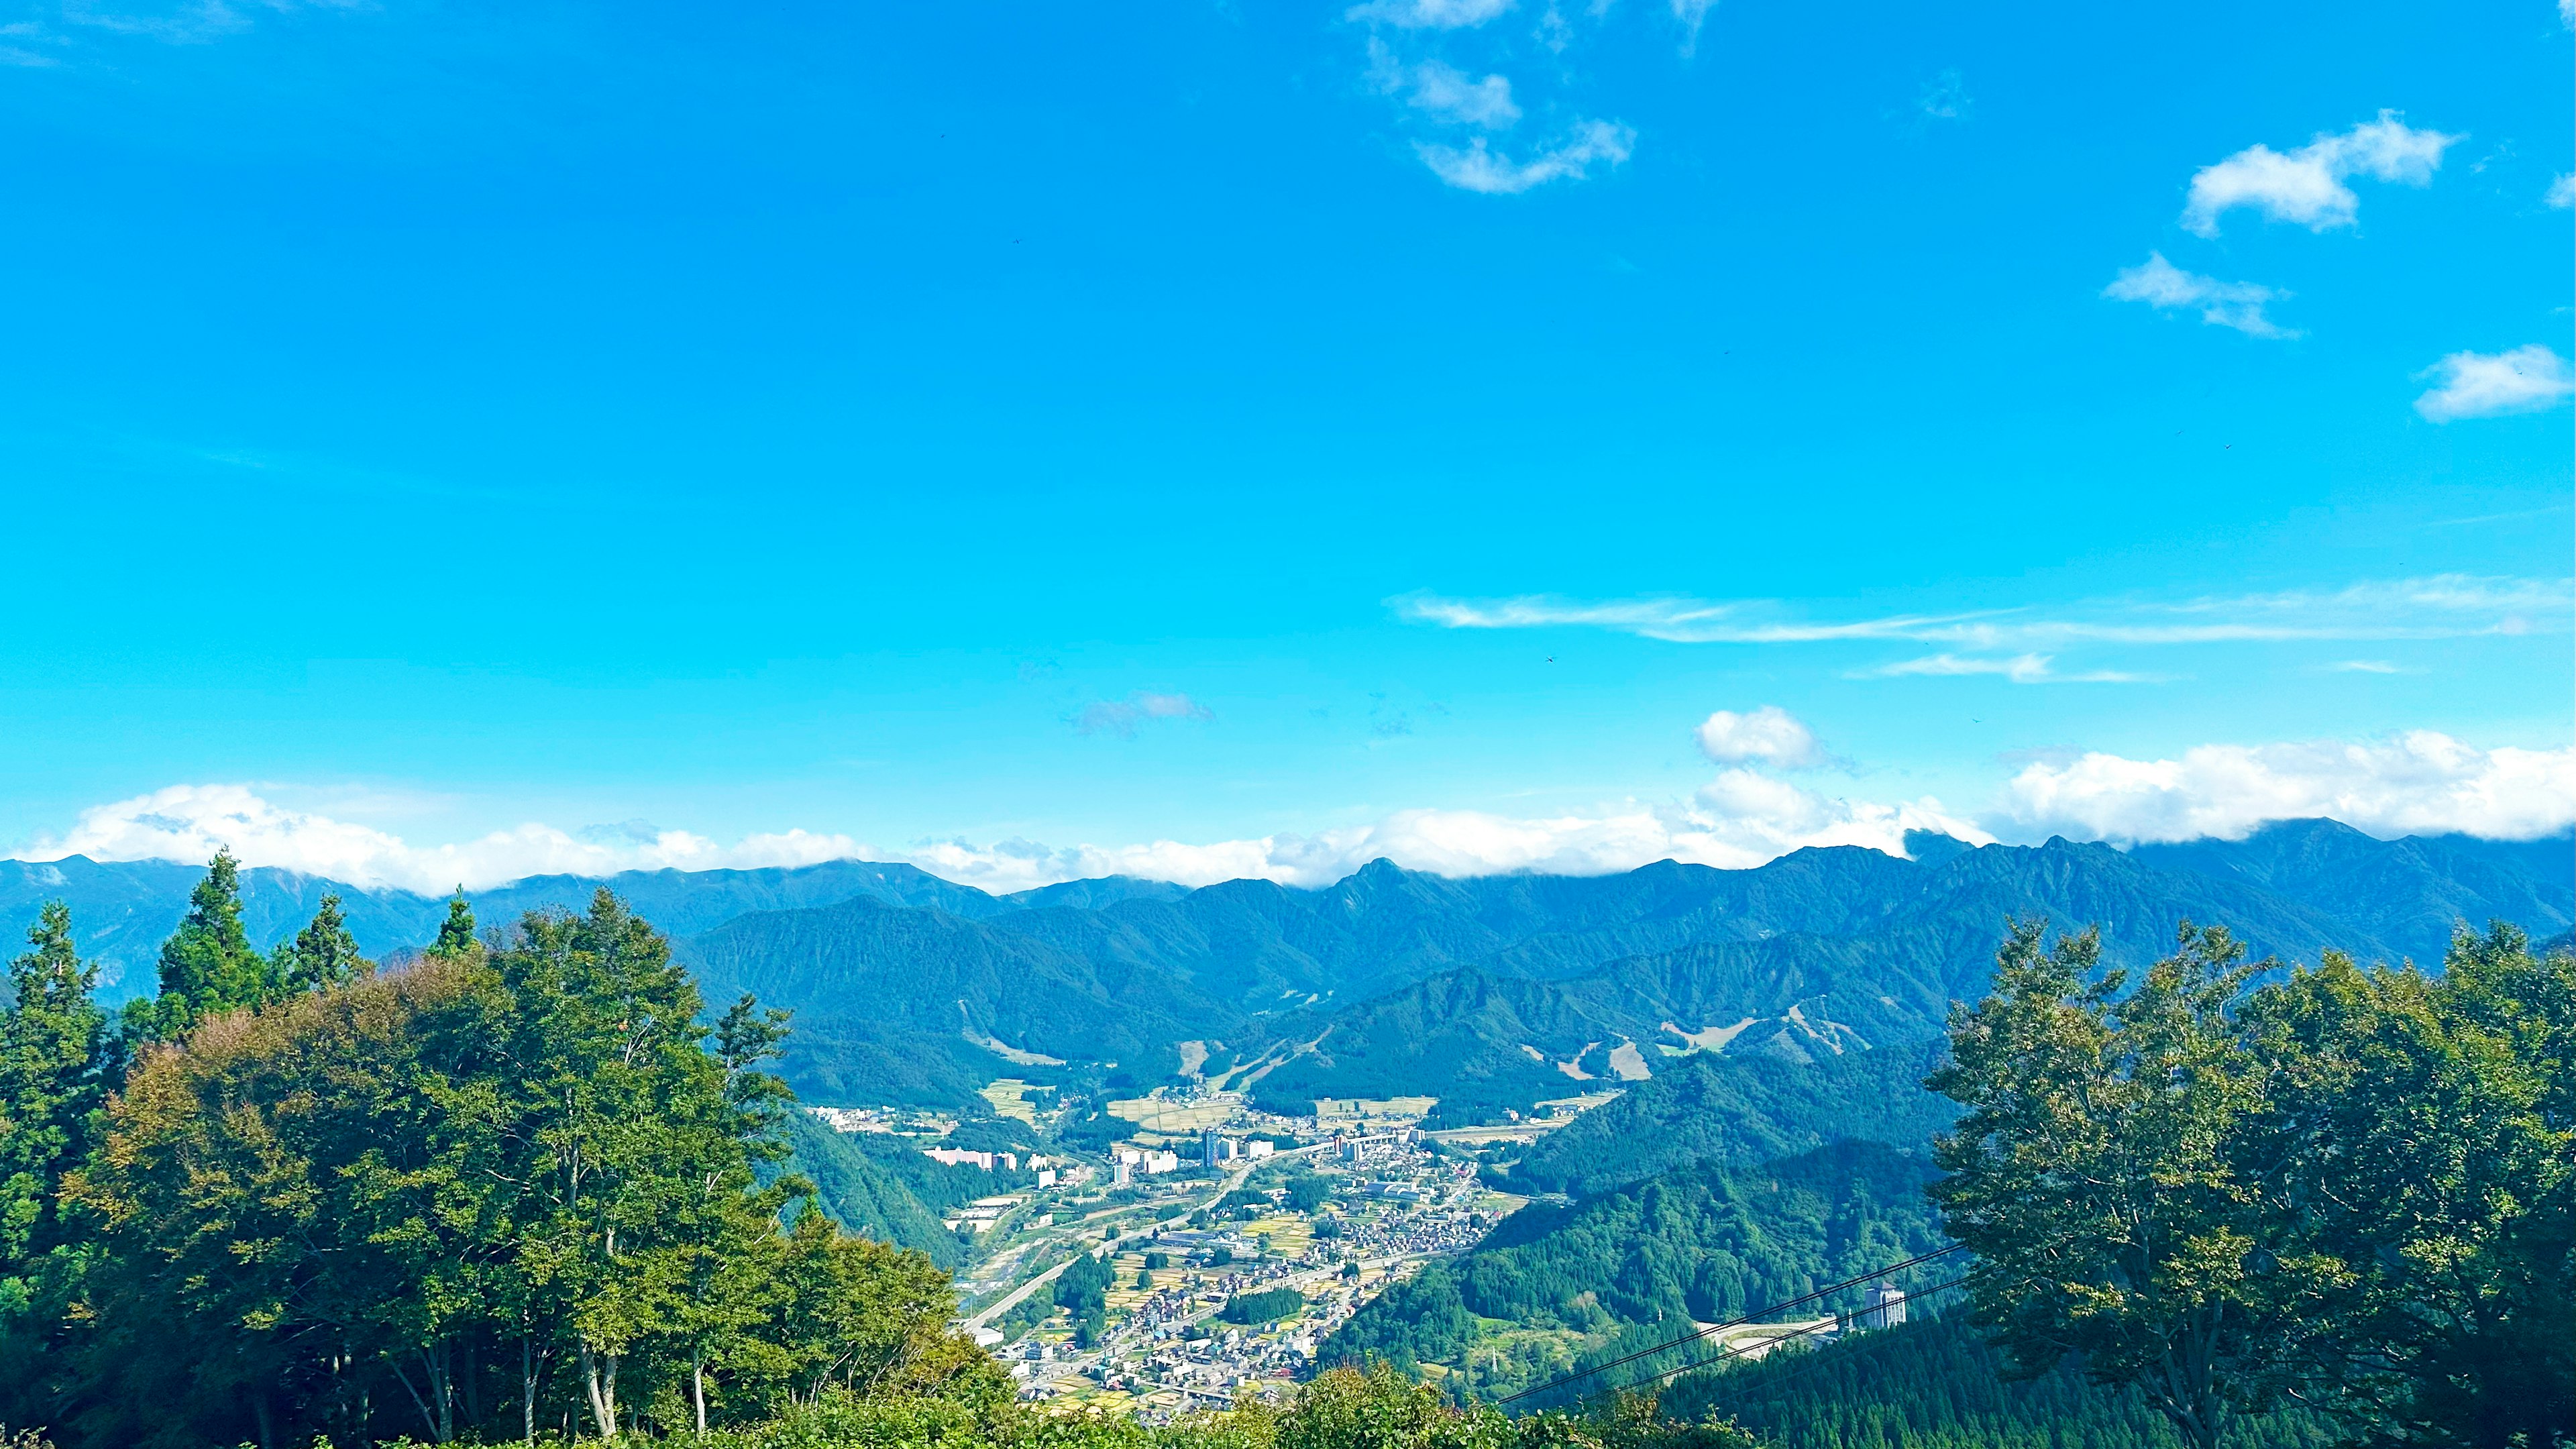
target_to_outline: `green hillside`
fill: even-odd
[[[1813,1350],[1776,1353],[1759,1362],[1681,1375],[1662,1390],[1659,1406],[1668,1417],[1687,1422],[1710,1412],[1733,1417],[1773,1449],[2184,1449],[2168,1424],[2133,1393],[2089,1383],[2071,1361],[2033,1380],[2008,1381],[1998,1376],[1999,1359],[1963,1318],[1918,1319],[1898,1328],[1861,1334]],[[2279,1413],[2234,1421],[2227,1449],[2326,1449],[2340,1440],[2313,1416]]]
[[[1732,1166],[1784,1156],[1849,1137],[1909,1148],[1921,1146],[1958,1116],[1956,1104],[1923,1089],[1921,1081],[1942,1053],[1939,1040],[1826,1057],[1805,1065],[1767,1054],[1696,1056],[1542,1138],[1511,1168],[1506,1183],[1518,1193],[1559,1192],[1588,1197],[1694,1161]]]
[[[1430,1265],[1367,1305],[1327,1341],[1326,1362],[1388,1361],[1405,1370],[1436,1362],[1454,1371],[1458,1387],[1495,1398],[1685,1333],[1690,1322],[1716,1322],[1947,1245],[1922,1189],[1934,1174],[1927,1157],[1875,1143],[1845,1142],[1754,1167],[1684,1167],[1567,1209],[1526,1208],[1467,1256]],[[1816,1314],[1859,1305],[1852,1291],[1818,1304]]]
[[[973,1174],[976,1183],[959,1182],[948,1191],[989,1190],[990,1176],[971,1168],[946,1167],[923,1156],[908,1139],[892,1139],[901,1155],[919,1163],[927,1172],[912,1170],[906,1162],[888,1160],[883,1148],[872,1154],[865,1139],[885,1134],[842,1134],[805,1112],[796,1110],[782,1118],[782,1134],[793,1154],[778,1170],[800,1173],[815,1182],[820,1208],[845,1229],[926,1254],[941,1268],[953,1268],[964,1258],[957,1238],[942,1226],[938,1209],[955,1204],[953,1199],[930,1204],[915,1189],[916,1184],[942,1199],[939,1174]]]

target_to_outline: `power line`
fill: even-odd
[[[1965,1244],[1955,1244],[1752,1311],[1738,1318],[1697,1330],[1688,1336],[1640,1350],[1496,1400],[1497,1406],[1546,1392],[1645,1357],[1703,1340],[1713,1333],[1751,1323],[1823,1297],[1881,1278],[1963,1250]]]
[[[1714,1357],[1649,1375],[1623,1387],[1629,1390],[1698,1369],[1714,1366],[1753,1350],[1754,1345],[1749,1344],[1723,1350]],[[1790,1340],[1830,1330],[1839,1325],[1837,1320],[1814,1324],[1768,1340],[1762,1347],[1766,1351]],[[1948,1282],[1919,1290],[1910,1296],[1928,1297],[1966,1283],[1969,1279],[1964,1275]]]
[[[1773,1389],[1784,1383],[1797,1381],[1831,1365],[1831,1360],[1819,1358],[1807,1363],[1767,1376],[1759,1387]],[[1962,1278],[1946,1284],[1923,1290],[1909,1296],[1909,1305],[1918,1299],[1925,1299],[1966,1281]],[[1964,1321],[1945,1317],[1933,1317],[1919,1321],[1927,1328]]]

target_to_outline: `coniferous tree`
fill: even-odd
[[[125,1011],[124,1035],[132,1042],[170,1041],[179,1037],[204,1018],[242,1007],[254,1007],[281,996],[285,985],[277,968],[250,945],[243,922],[238,863],[228,850],[218,850],[204,879],[191,891],[190,906],[177,931],[162,945],[158,964],[159,994],[152,1000],[133,1003]]]
[[[432,957],[449,960],[461,960],[480,952],[482,948],[476,936],[476,922],[470,905],[460,884],[447,903],[448,913],[427,953]]]
[[[11,1002],[0,1013],[0,1318],[27,1307],[33,1295],[31,1276],[38,1260],[67,1241],[55,1195],[62,1177],[87,1151],[90,1115],[104,1098],[99,1056],[105,1018],[92,999],[97,969],[76,954],[67,907],[57,901],[46,903],[28,934],[29,950],[8,963]]]
[[[289,942],[281,944],[273,956],[272,969],[288,991],[310,991],[347,982],[369,969],[341,913],[341,898],[335,892],[322,897],[314,919]]]

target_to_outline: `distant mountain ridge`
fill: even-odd
[[[797,1013],[785,1070],[809,1100],[976,1107],[975,1089],[997,1076],[1092,1071],[1128,1092],[1176,1076],[1185,1060],[1277,1107],[1325,1097],[1438,1094],[1450,1120],[1487,1120],[1541,1100],[1652,1077],[1704,1049],[1812,1060],[1934,1035],[1949,1002],[1979,990],[2005,917],[2041,913],[2064,925],[2101,924],[2112,957],[2137,963],[2162,954],[2180,918],[2230,925],[2260,953],[2310,961],[2329,946],[2367,958],[2437,961],[2453,921],[2504,917],[2545,938],[2576,920],[2576,845],[2565,839],[2515,844],[2446,837],[2380,841],[2331,821],[2296,821],[2232,841],[2119,849],[2066,842],[1975,848],[1939,836],[1909,836],[1910,859],[1854,847],[1806,849],[1746,871],[1662,862],[1617,875],[1445,878],[1377,861],[1320,890],[1243,879],[1195,889],[1113,876],[995,897],[903,864],[840,861],[802,868],[537,877],[469,895],[486,926],[541,908],[579,908],[603,885],[676,940],[715,1001],[745,990]],[[50,863],[0,862],[0,920],[19,930],[50,897],[68,901],[82,946],[118,974],[102,993],[111,1003],[149,992],[157,947],[177,921],[201,868],[167,862],[100,863],[76,857]],[[262,868],[243,871],[246,921],[262,947],[298,929],[326,891],[339,891],[362,950],[378,955],[427,943],[445,912],[443,899]]]

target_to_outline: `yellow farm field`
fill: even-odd
[[[1185,1134],[1223,1125],[1238,1113],[1239,1108],[1233,1103],[1181,1104],[1153,1098],[1111,1100],[1106,1107],[1108,1114],[1168,1134]]]

